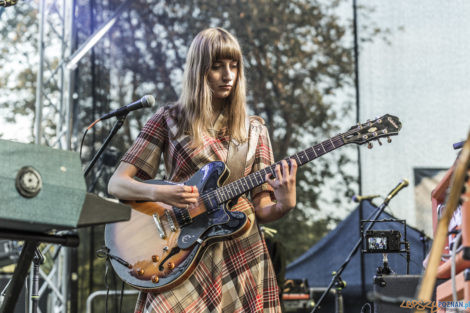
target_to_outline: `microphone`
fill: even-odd
[[[459,141],[461,142],[454,143],[453,146],[454,150],[456,150],[462,148],[465,142],[466,141]]]
[[[366,195],[362,196],[360,195],[354,195],[352,198],[353,201],[358,203],[364,200],[372,200],[372,199],[380,197],[380,195]]]
[[[155,104],[155,100],[153,96],[149,95],[146,95],[137,101],[122,107],[104,115],[100,117],[100,120],[105,120],[115,116],[119,116],[126,115],[130,112],[144,107],[150,107],[154,105]]]
[[[400,183],[389,193],[384,202],[386,204],[388,204],[391,199],[402,189],[408,186],[409,185],[409,181],[406,179],[402,179]]]

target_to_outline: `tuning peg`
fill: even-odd
[[[382,144],[380,140],[381,139],[377,139],[377,141],[381,147]]]
[[[374,148],[373,147],[373,144],[370,142],[369,142],[367,147],[370,149]]]
[[[392,142],[392,139],[389,137],[387,137],[387,142],[390,143]]]

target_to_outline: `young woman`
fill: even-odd
[[[233,164],[227,158],[230,146],[238,146],[247,143],[251,145],[253,153],[247,152],[246,159],[236,161],[244,165],[244,176],[270,165],[274,162],[268,132],[261,118],[253,117],[247,119],[245,97],[245,82],[242,53],[237,40],[226,30],[219,28],[210,28],[198,33],[188,50],[181,96],[177,103],[160,109],[146,124],[131,147],[123,157],[108,186],[109,192],[120,199],[157,201],[181,208],[190,208],[197,204],[200,195],[196,187],[180,185],[156,185],[138,181],[135,177],[145,180],[155,177],[162,154],[168,180],[176,182],[185,181],[207,163],[218,160]],[[243,211],[251,221],[250,229],[240,237],[215,243],[206,250],[192,275],[185,281],[171,290],[163,293],[140,293],[135,312],[280,312],[279,292],[267,249],[257,224],[278,220],[296,205],[296,189],[295,185],[297,165],[292,159],[289,166],[285,160],[275,168],[275,178],[267,174],[266,183],[251,190],[251,201],[243,195],[231,210]]]

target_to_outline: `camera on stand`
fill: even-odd
[[[382,287],[386,285],[383,275],[388,275],[394,272],[389,266],[388,261],[388,253],[406,253],[407,267],[407,274],[409,274],[409,263],[410,259],[409,242],[407,241],[406,230],[406,220],[387,219],[375,221],[365,220],[361,221],[361,233],[363,241],[363,246],[362,253],[383,253],[383,264],[377,268],[376,274],[374,277],[374,283]],[[398,230],[370,230],[364,231],[364,225],[371,222],[392,223],[398,223],[403,225],[404,241],[401,240],[402,236],[401,232]]]
[[[401,233],[397,230],[370,230],[365,232],[366,249],[365,253],[391,253],[400,252],[401,248]]]

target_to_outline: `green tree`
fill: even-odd
[[[350,125],[344,125],[343,119],[352,121],[355,114],[350,102],[336,99],[336,94],[351,91],[353,71],[352,41],[346,38],[349,25],[334,13],[341,2],[299,1],[240,1],[224,0],[215,2],[205,1],[135,1],[131,9],[122,19],[112,35],[114,48],[114,67],[121,73],[120,77],[129,77],[127,84],[119,84],[119,89],[125,88],[133,95],[151,93],[156,95],[158,104],[176,100],[180,89],[180,82],[186,49],[195,34],[204,28],[211,26],[220,26],[228,29],[239,38],[244,53],[248,83],[248,105],[251,113],[264,117],[269,129],[276,161],[331,137]],[[296,243],[288,246],[290,261],[311,245],[316,221],[324,219],[314,216],[326,201],[339,207],[352,195],[356,186],[354,174],[344,168],[352,163],[350,156],[355,154],[353,149],[344,148],[342,150],[320,158],[300,169],[298,176],[298,210],[293,211],[288,217],[272,225],[278,229],[280,236]],[[331,200],[321,196],[325,185],[331,186]],[[125,134],[124,141],[128,146],[134,139],[130,131]],[[334,214],[326,219],[330,228],[338,215]]]
[[[154,94],[159,104],[176,101],[179,93],[186,50],[195,34],[208,26],[221,26],[235,34],[239,39],[244,53],[248,83],[248,105],[250,112],[264,118],[269,129],[276,161],[346,130],[354,120],[355,113],[352,107],[353,57],[351,33],[351,21],[338,16],[337,9],[349,2],[342,1],[294,0],[290,1],[274,0],[198,0],[194,1],[174,0],[135,0],[113,28],[80,63],[76,72],[75,127],[74,149],[78,150],[83,130],[103,113],[139,99],[143,94]],[[344,147],[305,165],[298,172],[298,208],[279,221],[267,226],[276,228],[286,250],[288,261],[292,261],[323,236],[335,223],[340,215],[323,213],[325,207],[346,208],[345,200],[350,198],[356,188],[355,153],[353,147]],[[0,72],[1,107],[8,111],[6,117],[13,121],[20,114],[32,117],[34,110],[37,64],[37,8],[32,5],[15,6],[15,14],[4,14],[0,22],[2,61]],[[122,0],[92,1],[77,4],[77,46],[84,42],[97,26],[108,19]],[[151,113],[146,110],[134,111],[112,143],[119,156],[128,148]],[[85,138],[82,158],[85,166],[100,146],[112,126],[112,120],[96,125]],[[112,162],[100,161],[86,182],[95,192],[105,195],[107,182],[114,169]],[[82,244],[80,255],[81,272],[86,272],[96,266],[95,273],[103,273],[104,262],[91,260],[93,253]],[[85,242],[93,241],[97,249],[103,243],[101,227],[94,229],[94,239],[87,239],[93,233],[89,230],[81,230]],[[370,26],[360,37],[364,40],[370,40],[382,32]],[[54,120],[44,121],[49,128],[46,138],[53,138]],[[21,56],[21,66],[12,67],[13,60]],[[57,85],[51,84],[46,92],[53,94]],[[90,291],[85,285],[82,294],[83,300]],[[94,289],[103,287],[98,276]],[[49,61],[52,65],[58,60],[51,54]],[[33,134],[33,119],[31,119],[31,139]]]

